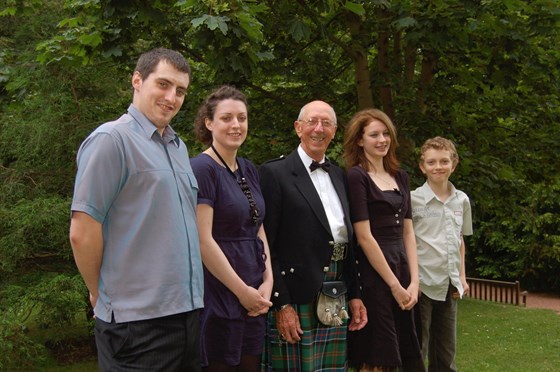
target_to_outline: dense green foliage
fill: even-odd
[[[87,290],[80,275],[48,273],[44,271],[36,271],[24,272],[20,271],[19,284],[3,284],[2,289],[2,300],[0,304],[0,310],[3,315],[0,322],[0,370],[30,370],[32,366],[47,359],[47,354],[44,344],[31,335],[30,328],[48,330],[51,334],[50,339],[55,339],[60,330],[78,323],[82,324],[91,322],[91,318],[87,318],[86,296]]]
[[[48,277],[60,274],[70,281],[76,273],[67,236],[77,146],[98,124],[122,114],[131,100],[129,77],[140,52],[159,45],[181,50],[193,64],[193,77],[186,101],[173,125],[187,141],[192,156],[203,148],[192,135],[193,118],[198,105],[209,90],[222,83],[233,83],[248,94],[250,105],[250,135],[241,152],[257,164],[292,150],[298,142],[291,126],[303,104],[314,98],[332,102],[339,116],[339,130],[328,156],[341,162],[341,141],[345,123],[357,109],[376,105],[391,115],[398,127],[402,164],[411,173],[413,188],[424,182],[417,168],[417,149],[425,139],[440,134],[457,142],[462,162],[451,180],[471,197],[476,234],[467,240],[468,275],[500,279],[520,279],[524,288],[560,291],[560,177],[558,173],[560,133],[560,49],[560,7],[555,0],[481,0],[309,1],[191,0],[123,1],[109,0],[6,0],[0,10],[0,299],[15,295],[8,285],[37,286],[41,283],[21,274],[32,268]]]
[[[34,341],[25,335],[24,331],[18,323],[8,319],[1,318],[0,321],[0,347],[0,369],[5,370],[15,369],[20,370],[32,369],[32,367],[45,360],[45,348],[41,344]]]

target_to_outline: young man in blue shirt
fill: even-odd
[[[80,147],[77,157],[78,167],[72,204],[70,239],[77,266],[90,292],[90,301],[95,313],[95,332],[100,370],[200,371],[199,346],[199,309],[203,307],[203,279],[196,216],[197,183],[191,168],[186,146],[169,124],[182,106],[190,79],[190,66],[180,53],[168,49],[158,48],[143,54],[139,59],[132,78],[133,100],[126,113],[117,120],[103,124],[87,137]]]

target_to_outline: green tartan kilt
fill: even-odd
[[[309,304],[292,305],[298,314],[301,327],[304,333],[300,342],[292,345],[282,340],[276,327],[276,311],[269,311],[267,319],[266,338],[262,361],[262,371],[271,372],[287,371],[294,372],[339,371],[347,371],[347,326],[346,321],[342,326],[334,327],[325,326],[319,323],[314,313],[315,309],[313,303]],[[336,263],[331,262],[331,271],[325,280],[333,280],[336,276]]]

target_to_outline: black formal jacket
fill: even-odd
[[[271,300],[276,308],[285,304],[307,304],[313,302],[320,290],[325,275],[324,268],[329,266],[333,248],[329,244],[333,239],[326,214],[318,194],[297,150],[287,156],[267,162],[260,167],[259,172],[262,192],[265,200],[266,212],[264,223],[271,254],[274,284]],[[356,259],[354,251],[356,244],[350,217],[346,173],[334,163],[328,173],[339,196],[344,213],[344,219],[348,230],[349,248],[343,266],[343,277],[348,289],[348,299],[359,298],[359,289]]]

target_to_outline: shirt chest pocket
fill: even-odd
[[[452,220],[453,220],[453,224],[456,232],[460,234],[462,229],[463,223],[463,217],[462,213],[460,214],[456,213],[458,214],[454,214]]]
[[[199,188],[196,178],[194,174],[190,172],[176,172],[176,178],[178,182],[179,187],[181,187],[182,191],[195,196],[195,199]]]

